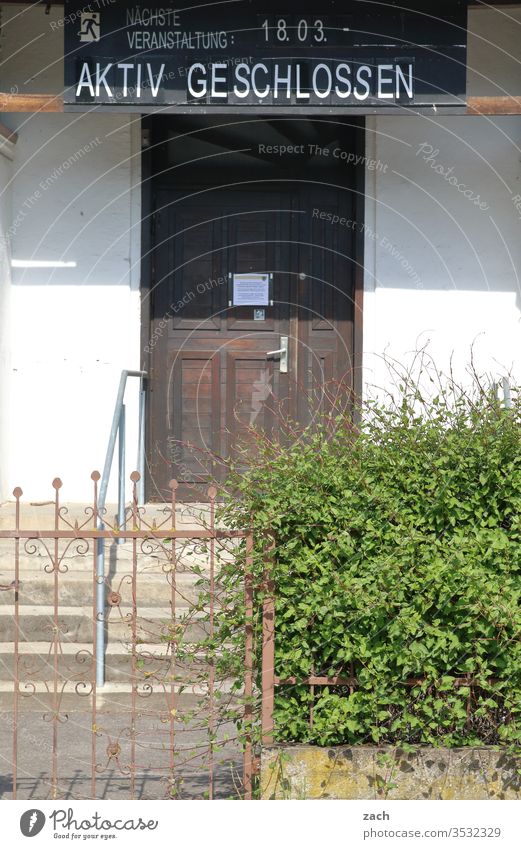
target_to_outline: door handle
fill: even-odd
[[[289,338],[286,336],[280,336],[280,343],[281,347],[279,349],[267,352],[266,356],[268,357],[280,355],[280,373],[288,373],[288,344]]]

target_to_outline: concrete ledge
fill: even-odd
[[[521,761],[504,751],[487,747],[450,749],[427,747],[419,747],[411,754],[392,747],[359,746],[323,748],[315,746],[277,746],[263,750],[261,758],[261,798],[266,799],[326,799],[469,800],[494,799],[521,800]]]

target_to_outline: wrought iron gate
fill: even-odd
[[[253,765],[251,738],[239,735],[233,722],[222,724],[222,703],[229,699],[247,723],[252,719],[253,667],[253,639],[250,625],[253,602],[249,574],[253,548],[252,532],[224,530],[216,525],[215,515],[217,492],[212,486],[196,526],[183,529],[176,497],[177,482],[171,481],[171,502],[152,518],[137,502],[138,472],[132,473],[133,499],[122,528],[98,510],[99,472],[92,473],[93,501],[80,518],[72,518],[60,501],[61,480],[54,479],[53,516],[48,528],[26,527],[21,488],[14,489],[14,528],[0,531],[2,572],[12,577],[1,596],[3,614],[2,735],[4,798],[251,798]],[[221,602],[217,564],[219,556],[233,557],[240,551],[241,568],[245,568],[245,645],[243,693],[231,693],[226,680],[218,680],[215,663],[204,652],[187,663],[179,649],[185,643],[196,645],[212,634],[216,609]],[[106,587],[105,625],[107,678],[104,687],[96,686],[96,590],[101,579]],[[107,575],[102,579],[96,576],[97,547],[101,539],[106,547]]]

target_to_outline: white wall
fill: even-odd
[[[9,458],[11,484],[20,484],[28,494],[37,499],[48,496],[50,483],[58,474],[67,486],[64,496],[71,500],[89,497],[91,471],[102,467],[120,370],[139,367],[140,312],[139,305],[139,184],[140,142],[139,123],[127,116],[51,115],[9,116],[10,125],[18,130],[19,137],[12,190],[12,257],[19,261],[73,262],[74,268],[12,268],[12,394],[10,412],[12,436]],[[136,420],[135,405],[128,410],[130,425]],[[135,457],[129,457],[129,466],[135,467]],[[135,433],[128,436],[133,446]]]
[[[11,432],[9,450],[0,454],[10,490],[19,483],[29,499],[48,499],[52,479],[58,475],[64,480],[63,498],[72,500],[91,498],[90,471],[102,468],[120,372],[124,368],[137,369],[140,365],[140,305],[139,301],[140,247],[140,116],[85,114],[4,114],[3,121],[19,135],[12,185],[11,247],[14,260],[76,263],[74,268],[13,268],[11,292],[11,403],[9,409]],[[2,27],[0,38],[0,90],[16,93],[60,93],[63,89],[63,7],[53,4],[48,16],[41,6],[0,5]],[[137,385],[129,386],[129,449],[135,447]],[[133,452],[127,457],[129,474],[137,463]],[[108,497],[115,495],[115,480]]]
[[[429,342],[429,349],[440,368],[447,370],[452,356],[456,375],[463,377],[473,349],[477,370],[501,375],[512,371],[521,381],[521,211],[515,210],[514,199],[521,191],[521,116],[492,119],[483,117],[428,118],[381,118],[368,120],[367,152],[382,163],[381,171],[368,173],[366,220],[371,229],[366,232],[365,315],[364,322],[365,382],[381,384],[386,379],[381,357],[385,352],[403,363],[409,362],[413,351]]]

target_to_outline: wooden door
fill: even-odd
[[[241,180],[236,174],[232,185],[185,186],[159,185],[155,193],[152,305],[149,350],[151,363],[149,437],[150,480],[148,498],[162,500],[168,496],[168,481],[174,477],[183,482],[182,498],[199,498],[210,479],[226,473],[222,460],[244,451],[244,463],[255,458],[254,428],[275,435],[289,418],[305,427],[330,404],[335,394],[341,403],[350,403],[353,382],[355,243],[354,194],[345,187],[300,176]],[[273,277],[272,302],[259,312],[252,306],[231,306],[230,275],[249,272],[270,273]],[[281,357],[267,353],[279,349],[283,338],[288,338],[288,369],[281,369]]]

